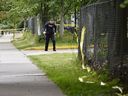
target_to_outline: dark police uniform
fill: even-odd
[[[53,51],[56,51],[56,43],[55,39],[56,29],[56,25],[54,23],[50,23],[50,22],[46,24],[45,27],[45,33],[46,31],[45,36],[46,36],[45,39],[46,40],[45,43],[45,51],[48,51],[49,40],[51,39],[53,44]]]

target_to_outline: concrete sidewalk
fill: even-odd
[[[73,53],[74,54],[78,52],[78,50],[76,49],[68,49],[64,50],[59,50],[55,51],[51,50],[47,51],[41,50],[22,50],[21,52],[25,55],[38,55],[45,54],[49,54],[62,53]]]
[[[1,36],[0,37],[0,43],[12,42],[10,41],[13,40],[13,34],[9,34]]]
[[[11,36],[3,36],[5,37],[0,37],[0,96],[64,96],[60,89],[51,81],[49,80],[45,74],[46,73],[43,73],[33,64],[32,63],[25,55],[14,47],[10,42]]]

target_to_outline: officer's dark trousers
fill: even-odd
[[[54,34],[50,35],[49,34],[47,35],[46,33],[46,37],[45,41],[46,39],[45,44],[45,51],[48,51],[48,47],[50,39],[52,40],[53,46],[53,51],[56,51],[56,45],[55,38]]]

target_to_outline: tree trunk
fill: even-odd
[[[40,7],[40,18],[41,22],[39,23],[41,23],[41,27],[44,27],[42,26],[43,24],[43,2],[41,2]]]
[[[40,11],[41,14],[42,26],[46,25],[44,24],[48,21],[49,15],[48,17],[49,7],[47,3],[49,1],[45,0],[43,2],[42,0],[40,7],[41,5],[41,10],[40,8],[41,12]]]
[[[77,21],[77,16],[76,9],[75,7],[74,13],[75,19],[74,17],[75,21],[75,26],[74,27],[76,28],[77,23],[76,19]]]
[[[60,36],[62,39],[64,32],[64,0],[61,0],[61,10],[60,19],[61,17],[60,26]]]

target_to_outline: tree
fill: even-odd
[[[9,2],[10,4],[11,5],[6,7],[9,8],[8,13],[7,11],[8,15],[8,18],[10,18],[9,22],[13,22],[14,23],[13,25],[17,24],[17,23],[22,21],[26,21],[27,18],[35,15],[40,14],[40,17],[43,24],[44,25],[47,20],[51,18],[55,19],[56,21],[60,21],[60,31],[61,37],[63,36],[64,32],[64,21],[65,17],[70,17],[72,13],[73,15],[75,12],[75,14],[79,11],[80,5],[80,4],[83,5],[89,1],[90,0],[53,0],[55,1],[51,0],[6,0],[7,3]],[[8,4],[2,4],[5,2],[5,1],[0,4],[4,6]],[[1,5],[0,9],[2,7]]]
[[[0,0],[0,21],[6,18],[7,16],[7,12],[10,8],[10,4],[9,0]]]

